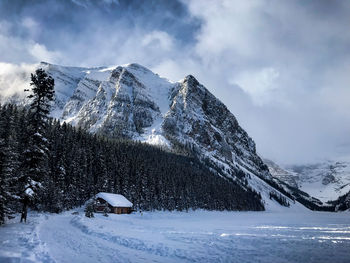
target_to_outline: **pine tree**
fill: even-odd
[[[89,218],[93,218],[94,217],[95,207],[95,202],[96,201],[92,200],[87,203],[84,212],[85,210],[85,216]]]
[[[40,199],[40,191],[45,191],[42,188],[42,183],[47,175],[48,169],[47,160],[48,142],[45,136],[48,117],[50,110],[51,103],[54,99],[54,79],[48,75],[43,69],[37,69],[35,74],[31,74],[31,79],[32,93],[27,98],[31,99],[29,119],[28,136],[28,141],[24,153],[24,159],[21,178],[22,186],[22,195],[23,209],[22,213],[26,215],[29,201],[34,201]],[[35,207],[38,204],[32,203]]]
[[[2,109],[0,119],[0,225],[4,223],[5,219],[5,216],[15,212],[11,205],[12,201],[16,199],[15,186],[18,179],[17,176],[17,172],[19,164],[19,158],[17,150],[18,146],[17,140],[16,121],[17,113],[15,105],[8,105]]]
[[[7,213],[7,203],[9,198],[9,194],[8,190],[9,186],[8,178],[4,171],[5,170],[8,163],[7,156],[8,152],[7,141],[6,139],[8,131],[7,130],[7,122],[6,113],[4,109],[2,109],[0,117],[0,132],[1,130],[0,137],[0,225],[4,223],[5,221],[5,217]]]

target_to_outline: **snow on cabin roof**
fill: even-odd
[[[110,193],[100,192],[95,196],[101,198],[108,202],[111,206],[116,207],[132,207],[133,205],[130,201],[126,199],[123,195]]]

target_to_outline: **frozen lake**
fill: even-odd
[[[160,212],[126,215],[112,215],[105,217],[100,214],[95,214],[95,218],[91,219],[84,217],[82,212],[78,215],[71,215],[72,211],[59,215],[37,214],[29,214],[29,224],[12,223],[0,228],[0,262],[270,262],[345,262],[350,262],[350,213],[297,212],[218,212],[198,211],[186,213],[174,212]]]

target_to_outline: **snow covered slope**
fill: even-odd
[[[305,165],[294,165],[282,168],[272,161],[264,158],[264,162],[269,166],[269,170],[273,177],[278,179],[309,194],[309,195],[318,199],[324,203],[331,200],[336,200],[340,196],[344,195],[350,192],[350,161],[344,159],[341,161],[326,161],[321,163],[317,163]]]
[[[264,162],[268,167],[270,172],[273,177],[278,179],[286,183],[291,186],[298,188],[298,184],[299,178],[298,174],[287,170],[282,168],[278,165],[272,161],[264,158],[263,160]]]
[[[35,68],[40,67],[47,71],[55,80],[56,100],[53,106],[52,116],[94,133],[99,133],[112,137],[122,137],[176,149],[180,149],[193,152],[207,165],[221,176],[227,177],[236,181],[244,188],[250,187],[260,192],[267,208],[275,206],[277,202],[270,200],[270,193],[275,192],[282,196],[276,188],[276,183],[271,183],[273,179],[268,169],[256,152],[256,147],[254,142],[239,124],[234,115],[229,111],[225,105],[212,94],[191,75],[186,76],[183,80],[173,83],[159,76],[141,65],[134,64],[112,67],[84,68],[66,67],[45,63],[41,63]],[[1,100],[24,102],[24,94],[19,92],[6,97]],[[22,81],[27,80],[29,85],[29,71],[18,74]],[[288,201],[293,207],[294,201]],[[3,75],[0,79],[7,79]]]
[[[298,179],[297,181],[300,189],[319,199],[324,202],[337,199],[338,197],[350,192],[350,162],[345,160],[341,161],[327,161],[322,163],[305,165],[292,166],[288,168],[293,172],[298,174],[299,181]]]

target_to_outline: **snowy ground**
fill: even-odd
[[[57,215],[29,213],[28,224],[20,224],[13,221],[0,228],[0,262],[146,262],[280,262],[350,262],[350,213],[293,212],[215,212],[199,211],[186,213],[174,212],[160,212],[126,215],[111,215],[107,218],[98,213],[94,219],[85,218],[81,212],[77,215],[72,215],[72,211]]]

